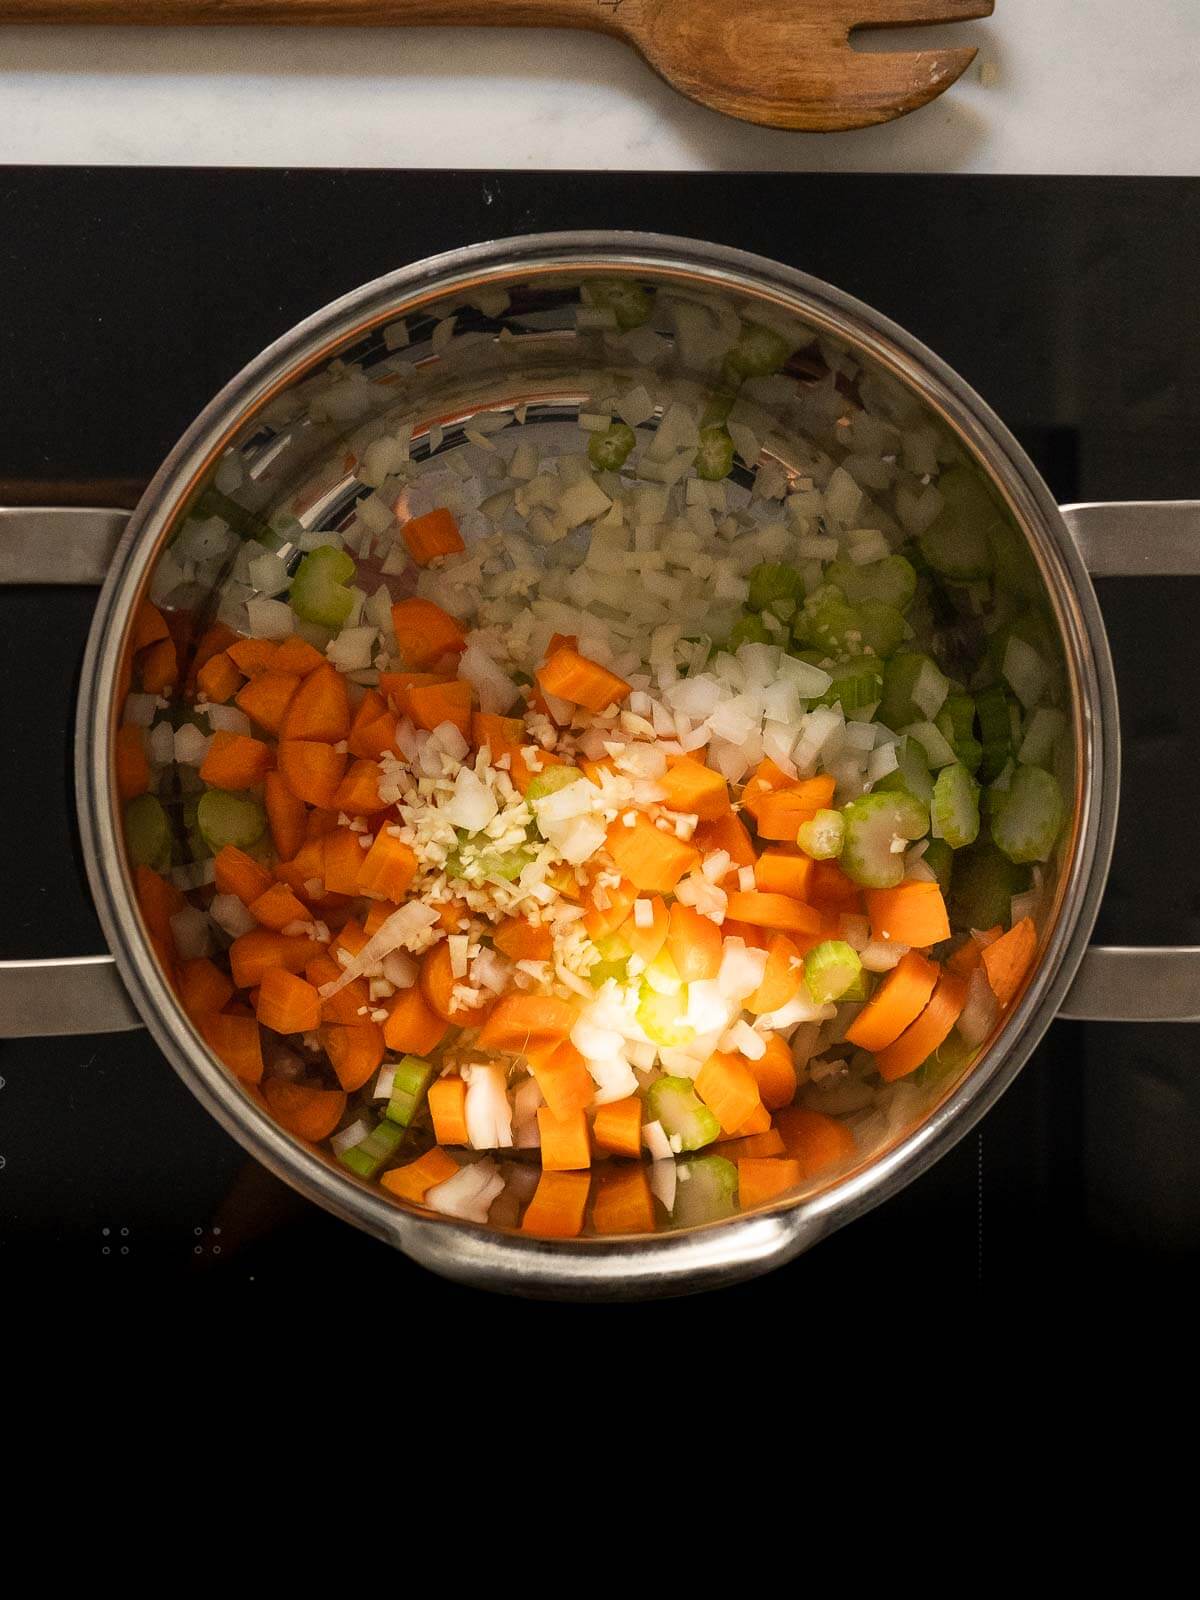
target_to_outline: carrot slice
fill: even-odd
[[[283,882],[275,882],[248,906],[250,912],[262,926],[281,932],[291,923],[310,920],[308,910]]]
[[[982,949],[982,960],[989,983],[1001,1007],[1007,1007],[1015,997],[1036,953],[1037,935],[1033,919],[1025,916],[1008,932]]]
[[[879,1051],[894,1043],[922,1012],[929,1001],[939,977],[939,967],[915,950],[910,950],[884,980],[871,999],[846,1031],[847,1040],[861,1049]]]
[[[566,1039],[577,1020],[577,1009],[568,1002],[551,996],[523,995],[510,995],[501,999],[485,1023],[479,1035],[479,1047],[485,1051],[501,1051],[514,1054],[526,1054],[530,1048],[541,1051]]]
[[[741,802],[743,809],[756,819],[759,806],[766,795],[788,786],[792,781],[772,759],[765,758],[746,781],[742,790]]]
[[[236,938],[228,951],[234,984],[241,990],[260,986],[267,972],[278,969],[294,973],[302,972],[310,960],[322,950],[322,946],[305,936],[289,936],[261,927]]]
[[[473,692],[470,682],[455,680],[449,683],[413,687],[408,691],[407,700],[410,715],[417,726],[432,731],[445,723],[451,723],[468,739],[470,733]]]
[[[799,991],[803,978],[803,959],[797,944],[784,933],[776,933],[770,937],[767,946],[767,961],[760,986],[743,1002],[746,1009],[757,1016],[777,1010],[792,1000]]]
[[[756,891],[735,891],[728,896],[727,915],[733,920],[780,931],[792,931],[804,934],[819,934],[822,926],[821,914],[813,908],[786,895]]]
[[[381,773],[377,761],[366,759],[358,759],[351,764],[334,796],[334,808],[351,816],[363,817],[376,814],[387,808],[388,803],[380,799],[379,786]]]
[[[279,772],[267,772],[264,782],[265,802],[271,838],[276,851],[282,860],[292,860],[304,842],[306,813],[304,803],[294,794]]]
[[[535,675],[537,683],[545,693],[598,713],[625,700],[631,691],[629,683],[571,647],[563,645],[552,653]]]
[[[242,675],[226,651],[222,650],[208,659],[197,671],[197,685],[206,700],[215,704],[224,704],[234,695],[242,681]]]
[[[161,640],[169,637],[169,629],[161,612],[150,600],[141,600],[136,609],[131,627],[130,648],[136,653]]]
[[[739,1206],[743,1210],[750,1210],[775,1198],[798,1185],[803,1180],[800,1164],[796,1159],[782,1158],[753,1158],[739,1157],[737,1161]]]
[[[164,638],[150,646],[141,657],[140,672],[143,688],[147,693],[162,694],[174,687],[178,677],[178,660],[176,644],[172,638]]]
[[[291,702],[302,681],[297,675],[267,670],[250,679],[236,694],[236,704],[253,721],[270,733],[278,735]]]
[[[764,1106],[773,1111],[790,1105],[795,1096],[797,1087],[797,1074],[790,1048],[786,1040],[777,1032],[767,1036],[765,1054],[757,1060],[745,1057],[746,1066],[754,1078]]]
[[[811,901],[822,908],[827,906],[842,910],[857,909],[861,904],[863,891],[832,861],[816,861],[813,868]]]
[[[404,523],[401,531],[404,541],[415,563],[424,567],[441,555],[463,551],[465,547],[456,519],[449,509],[442,507]]]
[[[411,848],[384,827],[380,832],[371,847],[364,853],[360,850],[361,861],[357,879],[360,892],[380,896],[394,904],[400,904],[416,876],[418,865],[417,857]]]
[[[695,1092],[715,1115],[725,1133],[738,1133],[762,1104],[758,1086],[745,1060],[737,1055],[715,1052],[704,1064],[695,1078]]]
[[[764,795],[758,800],[755,812],[757,830],[760,838],[795,843],[799,827],[802,823],[811,819],[822,806],[811,802],[806,796],[806,786],[775,790]],[[831,798],[834,785],[831,779],[828,786]],[[820,780],[811,780],[814,784]]]
[[[427,1004],[418,985],[400,991],[391,1003],[387,1021],[383,1025],[385,1041],[390,1050],[424,1057],[436,1048],[445,1036],[447,1025]]]
[[[730,798],[727,780],[720,774],[687,754],[668,759],[668,771],[659,783],[665,794],[662,804],[672,811],[696,815],[703,821],[715,821],[730,813]]]
[[[451,952],[447,940],[442,940],[428,950],[422,960],[419,978],[422,994],[433,1012],[446,1022],[461,1026],[475,1026],[482,1020],[486,1011],[486,1002],[476,1007],[465,1007],[454,999],[453,992],[456,985],[467,980],[453,977]]]
[[[585,929],[590,939],[599,941],[618,931],[631,913],[634,902],[637,898],[637,890],[633,883],[624,879],[618,886],[605,888],[602,895],[606,903],[602,906],[597,904],[597,891],[593,891],[588,903],[589,908],[583,920]]]
[[[609,827],[606,839],[607,848],[618,869],[640,891],[671,892],[682,877],[699,862],[699,853],[695,847],[680,840],[673,833],[658,829],[645,814],[638,812],[633,826],[627,826],[621,817]]]
[[[553,958],[553,938],[548,925],[534,923],[518,918],[512,918],[498,925],[493,932],[493,942],[497,950],[514,962],[525,960],[547,961]]]
[[[758,890],[769,893],[780,893],[805,902],[811,899],[814,880],[814,861],[807,856],[767,850],[755,863],[755,885]]]
[[[943,1043],[961,1014],[966,998],[966,984],[955,975],[943,971],[924,1011],[895,1042],[883,1050],[876,1052],[876,1066],[885,1081],[890,1082],[906,1076],[915,1070]]]
[[[254,1018],[220,1013],[210,1013],[196,1017],[196,1025],[209,1046],[222,1062],[243,1082],[258,1083],[262,1078],[264,1067],[261,1051],[261,1040],[258,1022]]]
[[[551,1048],[529,1052],[527,1057],[531,1071],[547,1104],[557,1116],[564,1117],[591,1104],[594,1098],[595,1084],[580,1053],[568,1038]]]
[[[854,1134],[844,1124],[825,1114],[800,1107],[789,1107],[776,1113],[776,1124],[788,1154],[800,1164],[802,1178],[810,1178],[847,1160],[855,1151]]]
[[[214,859],[215,886],[219,894],[233,894],[247,905],[269,890],[273,881],[270,873],[258,862],[237,847],[228,844],[220,850]]]
[[[940,886],[934,881],[915,880],[902,883],[893,889],[868,890],[866,899],[872,937],[877,940],[889,940],[914,948],[926,948],[949,938],[951,929],[945,902]]]
[[[610,1153],[635,1158],[641,1157],[642,1102],[639,1096],[632,1095],[620,1100],[609,1102],[597,1108],[593,1122],[593,1136],[598,1147]]]
[[[264,973],[260,982],[256,1014],[260,1023],[282,1036],[316,1031],[320,1024],[320,1000],[316,989],[305,980],[281,968],[274,968]]]
[[[465,648],[465,634],[456,620],[434,603],[420,598],[409,598],[392,606],[393,628],[401,656],[409,666],[418,669],[448,654],[460,652]]]
[[[181,963],[177,975],[178,993],[184,1009],[191,1015],[221,1012],[233,997],[234,986],[230,978],[208,958],[196,958]]]
[[[353,1092],[364,1086],[382,1062],[385,1048],[382,1029],[372,1021],[361,1020],[349,1025],[321,1025],[318,1036],[344,1091]]]
[[[593,1207],[593,1226],[598,1234],[606,1235],[651,1233],[655,1231],[654,1201],[647,1174],[643,1164],[618,1168],[600,1178]]]
[[[347,1097],[343,1091],[327,1090],[278,1078],[265,1080],[263,1091],[269,1110],[285,1130],[298,1137],[317,1143],[331,1135],[344,1114]]]
[[[278,648],[276,642],[257,638],[240,638],[228,646],[227,653],[241,672],[250,678],[270,669]]]
[[[536,1191],[525,1212],[521,1225],[522,1232],[550,1238],[576,1238],[582,1231],[591,1184],[591,1175],[587,1172],[560,1172],[542,1171]]]
[[[731,812],[715,821],[701,822],[693,836],[693,842],[704,855],[723,850],[729,854],[734,867],[753,866],[756,861],[756,852],[749,831],[739,817]]]
[[[114,767],[119,798],[127,800],[149,791],[150,781],[150,765],[146,754],[143,728],[131,724],[120,728],[115,737]]]
[[[312,671],[297,687],[288,702],[279,729],[281,739],[293,740],[341,741],[348,736],[351,719],[346,681],[333,666],[326,664]]]
[[[998,924],[989,930],[972,930],[965,943],[946,959],[945,966],[951,971],[964,978],[969,978],[981,963],[983,949],[1000,938],[1004,932],[1003,926]]]
[[[294,796],[311,805],[331,810],[335,793],[345,771],[347,756],[334,750],[333,746],[323,742],[298,740],[282,740],[278,747],[279,772]]]
[[[304,678],[327,663],[321,652],[298,635],[292,635],[277,646],[271,663],[273,670]]]
[[[586,1116],[581,1109],[560,1117],[548,1106],[537,1107],[537,1118],[543,1170],[549,1172],[574,1171],[588,1168],[591,1164],[591,1150]]]
[[[199,776],[204,782],[225,790],[243,790],[262,783],[274,763],[271,751],[267,745],[253,738],[219,729],[213,736],[208,752],[199,770]]]
[[[467,1145],[469,1141],[466,1120],[466,1107],[467,1085],[461,1076],[453,1074],[439,1078],[429,1086],[427,1100],[438,1145]]]
[[[366,1020],[366,1013],[372,1009],[367,981],[357,978],[329,997],[321,997],[321,1025],[340,1024],[353,1027]],[[338,963],[322,952],[308,962],[303,969],[304,975],[318,990],[339,980],[343,970]]]
[[[720,970],[722,955],[722,938],[720,926],[694,908],[677,901],[671,905],[666,947],[684,983],[714,979]]]
[[[344,828],[339,828],[325,835],[320,842],[322,866],[318,875],[323,880],[326,890],[332,893],[356,896],[361,892],[360,875],[366,853],[359,844],[360,835]]]
[[[458,1165],[441,1147],[434,1147],[414,1162],[382,1173],[379,1180],[382,1186],[395,1196],[418,1204],[423,1202],[428,1191],[451,1178],[459,1171]]]

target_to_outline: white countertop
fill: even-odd
[[[611,39],[571,32],[488,30],[42,28],[0,25],[0,163],[553,168],[880,170],[1030,173],[1200,174],[1200,3],[1196,0],[998,0],[992,20],[893,35],[899,49],[919,42],[980,44],[980,60],[944,97],[897,123],[856,133],[823,136],[754,129],[694,106],[669,89],[627,47]]]

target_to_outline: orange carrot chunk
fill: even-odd
[[[795,1096],[797,1087],[797,1074],[790,1047],[781,1034],[773,1033],[767,1036],[765,1054],[756,1060],[745,1057],[746,1065],[755,1080],[764,1106],[770,1110],[776,1110],[790,1105]]]
[[[797,944],[784,933],[776,933],[771,936],[767,945],[767,960],[760,986],[744,1000],[745,1008],[757,1016],[777,1010],[794,999],[803,980],[803,958]]]
[[[954,974],[943,971],[924,1011],[893,1044],[876,1053],[876,1065],[884,1080],[890,1082],[907,1076],[923,1063],[946,1039],[962,1011],[966,997],[966,984]]]
[[[324,809],[332,809],[334,797],[345,770],[347,759],[346,754],[335,751],[332,745],[324,742],[297,740],[282,740],[278,747],[279,772],[294,796],[299,800]]]
[[[421,686],[410,689],[407,696],[410,715],[418,727],[431,731],[446,723],[450,723],[469,739],[473,693],[471,685],[465,681],[456,680],[450,683]]]
[[[278,648],[277,643],[265,639],[251,638],[240,638],[228,646],[227,652],[241,673],[250,678],[270,669]]]
[[[305,838],[306,810],[304,803],[292,791],[279,772],[267,772],[264,782],[265,803],[272,842],[277,853],[282,860],[291,860],[297,854]]]
[[[382,1173],[379,1180],[382,1186],[395,1196],[418,1204],[423,1202],[429,1189],[447,1181],[459,1171],[458,1165],[442,1148],[434,1147],[414,1162]]]
[[[729,854],[734,868],[754,865],[756,861],[756,851],[749,832],[739,817],[731,812],[714,821],[700,823],[693,836],[693,842],[704,855],[722,850]]]
[[[591,1164],[591,1152],[586,1115],[581,1109],[560,1117],[548,1106],[541,1106],[536,1109],[543,1170],[549,1172],[569,1171],[587,1169]]]
[[[863,1050],[879,1051],[892,1044],[916,1019],[928,1003],[938,979],[940,968],[916,951],[911,949],[886,978],[846,1032],[846,1039]]]
[[[599,1180],[593,1210],[593,1226],[598,1234],[607,1235],[651,1233],[655,1231],[654,1201],[644,1164],[614,1169]]]
[[[814,804],[807,796],[807,785],[773,791],[763,795],[758,801],[755,809],[756,825],[760,838],[795,843],[799,826],[813,817],[823,804]],[[831,779],[828,788],[831,798],[834,785]],[[815,784],[821,781],[813,779],[811,783]]]
[[[221,651],[209,658],[197,671],[197,686],[209,703],[224,704],[232,697],[242,681],[242,675],[226,651]]]
[[[373,815],[387,808],[388,803],[382,800],[379,793],[380,769],[376,760],[360,759],[352,763],[334,795],[334,808],[353,817],[361,817]]]
[[[523,960],[542,961],[550,960],[553,955],[553,941],[549,926],[542,924],[537,924],[518,918],[512,918],[498,925],[493,932],[493,942],[497,950],[514,962]]]
[[[295,1136],[317,1143],[331,1135],[344,1114],[347,1097],[343,1091],[324,1089],[279,1078],[265,1080],[263,1091],[269,1110],[281,1125]]]
[[[416,876],[418,865],[416,855],[410,847],[392,834],[384,827],[366,853],[359,851],[362,858],[358,873],[359,892],[380,896],[394,904],[400,904]]]
[[[525,1054],[531,1049],[543,1051],[567,1038],[577,1019],[577,1009],[567,1001],[549,996],[525,995],[509,995],[500,1000],[485,1023],[479,1035],[479,1047],[485,1051],[501,1051],[514,1054]]]
[[[668,759],[668,771],[659,782],[666,795],[662,802],[669,810],[698,816],[703,821],[715,821],[730,812],[730,799],[727,780],[719,773],[687,754]]]
[[[621,940],[647,965],[653,963],[665,946],[670,928],[670,917],[666,906],[661,896],[655,895],[643,903],[650,906],[650,922],[646,925],[638,925],[636,904],[620,930]]]
[[[314,740],[333,742],[345,739],[349,732],[351,719],[346,681],[332,665],[326,664],[312,671],[298,686],[287,704],[279,729],[281,739]]]
[[[589,1172],[564,1172],[542,1171],[536,1191],[526,1210],[521,1223],[522,1231],[539,1237],[556,1238],[575,1238],[582,1232],[592,1177]]]
[[[822,918],[815,909],[786,895],[756,891],[735,891],[728,896],[727,916],[735,921],[775,930],[815,935],[821,932]]]
[[[150,768],[145,749],[143,728],[132,725],[126,725],[119,729],[115,737],[115,774],[118,793],[122,800],[128,800],[148,791],[150,783]]]
[[[530,1069],[547,1104],[557,1116],[564,1117],[591,1104],[595,1093],[595,1084],[580,1053],[568,1038],[551,1048],[528,1054]]]
[[[454,997],[454,987],[468,980],[455,978],[452,971],[452,959],[448,943],[443,939],[428,950],[422,959],[419,980],[421,990],[427,1003],[434,1012],[445,1021],[460,1026],[473,1026],[482,1021],[486,1008],[486,1002],[474,1007],[464,1006]]]
[[[236,704],[251,720],[270,733],[278,735],[291,702],[302,680],[296,675],[267,670],[250,679],[236,694]]]
[[[259,986],[268,970],[280,969],[295,973],[303,971],[310,960],[323,949],[320,945],[304,936],[288,936],[260,927],[236,938],[228,951],[234,984],[241,990]]]
[[[828,1115],[800,1107],[787,1107],[776,1114],[776,1124],[788,1154],[799,1163],[802,1178],[810,1178],[849,1159],[855,1149],[854,1135],[848,1127]]]
[[[144,649],[158,641],[169,637],[169,630],[160,610],[151,601],[142,600],[137,607],[132,623],[130,645],[135,653]]]
[[[636,886],[628,880],[622,880],[618,886],[604,888],[602,897],[594,890],[589,898],[589,908],[583,920],[585,929],[590,939],[599,941],[619,930],[631,913],[633,905],[638,896]],[[597,902],[601,897],[604,902],[603,906]]]
[[[603,712],[608,706],[620,704],[630,693],[631,685],[590,658],[567,646],[563,646],[553,652],[534,676],[543,692],[598,713]]]
[[[177,649],[173,638],[164,638],[149,647],[141,657],[140,671],[143,688],[148,693],[161,694],[174,687],[178,677],[178,664]]]
[[[715,1115],[724,1132],[731,1134],[739,1132],[763,1105],[756,1081],[745,1060],[737,1055],[717,1052],[708,1058],[695,1079],[695,1092]],[[746,1131],[761,1131],[754,1127]]]
[[[236,846],[227,845],[220,850],[214,859],[215,886],[219,894],[234,894],[247,906],[270,888],[273,881],[271,875],[262,865]]]
[[[873,939],[888,940],[914,948],[927,948],[950,937],[950,925],[944,898],[936,881],[913,880],[891,889],[869,890],[866,896],[867,908]]]
[[[1037,941],[1036,929],[1032,918],[1025,917],[1008,932],[982,949],[982,960],[989,983],[1001,1007],[1007,1007],[1015,997],[1036,953]]]
[[[639,1096],[632,1095],[620,1100],[609,1102],[597,1108],[593,1122],[593,1136],[598,1148],[612,1154],[638,1158],[641,1153],[642,1103]]]
[[[363,1087],[382,1062],[385,1048],[382,1029],[372,1021],[361,1019],[350,1025],[324,1025],[320,1028],[318,1036],[343,1089],[351,1093]]]
[[[775,1198],[798,1185],[802,1179],[801,1166],[795,1159],[771,1157],[765,1158],[739,1157],[737,1161],[739,1207],[744,1210],[750,1210]]]
[[[259,740],[219,729],[213,736],[208,752],[199,770],[199,776],[204,782],[225,790],[242,790],[261,784],[274,763],[270,748]]]
[[[722,956],[722,938],[720,926],[693,908],[675,900],[670,909],[666,947],[683,982],[688,983],[716,978],[720,969]]]
[[[264,1067],[261,1051],[261,1042],[258,1022],[254,1018],[218,1013],[210,1013],[196,1017],[196,1024],[207,1044],[224,1064],[243,1082],[258,1083],[262,1078]]]
[[[439,1145],[467,1145],[469,1141],[466,1120],[466,1104],[467,1086],[462,1077],[455,1073],[438,1079],[430,1085],[427,1096],[429,1110],[432,1118],[435,1136]]]
[[[234,995],[234,985],[228,976],[208,958],[196,958],[181,963],[177,975],[178,992],[183,1007],[191,1015],[222,1011]]]
[[[606,839],[607,848],[619,871],[640,891],[665,893],[673,890],[681,878],[699,862],[699,852],[691,845],[677,838],[674,833],[658,829],[644,813],[638,812],[633,826],[627,826],[621,817],[609,827]]]
[[[768,850],[755,862],[755,886],[759,891],[783,894],[802,901],[810,901],[814,882],[814,861],[807,856]]]
[[[279,672],[290,674],[303,678],[327,664],[324,655],[300,636],[293,635],[276,646],[271,662],[272,669]]]
[[[418,669],[448,654],[461,652],[465,647],[465,634],[456,620],[431,601],[411,597],[392,606],[393,628],[401,656],[408,666]]]
[[[426,566],[439,556],[463,551],[465,546],[454,515],[449,509],[442,507],[404,523],[401,531],[403,539],[415,563],[420,566]]]
[[[387,1021],[383,1025],[385,1041],[390,1050],[424,1057],[436,1048],[447,1032],[447,1024],[431,1010],[417,985],[400,991],[391,1003]]]
[[[291,923],[311,920],[307,909],[284,883],[275,882],[248,906],[250,912],[262,926],[281,932]]]
[[[320,1024],[320,1000],[316,989],[303,979],[278,967],[262,974],[256,1011],[259,1022],[279,1034],[290,1035],[316,1031]]]

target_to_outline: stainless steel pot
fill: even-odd
[[[219,394],[171,453],[132,515],[96,510],[0,510],[0,582],[102,585],[83,672],[76,740],[79,819],[91,884],[112,955],[0,965],[0,1036],[89,1033],[145,1026],[196,1096],[250,1153],[315,1202],[447,1276],[479,1286],[534,1295],[626,1298],[693,1291],[735,1282],[787,1260],[901,1188],[961,1139],[1012,1081],[1055,1015],[1098,1020],[1200,1020],[1200,949],[1089,948],[1113,844],[1119,793],[1118,697],[1104,628],[1089,575],[1200,573],[1200,503],[1058,506],[1012,435],[967,384],[912,337],[868,307],[800,272],[734,250],[654,235],[579,233],[509,239],[450,253],[394,272],[329,305],[263,353]],[[133,896],[121,838],[112,759],[120,671],[132,615],[178,522],[233,455],[244,463],[250,500],[303,480],[349,427],[400,401],[419,436],[490,407],[530,406],[551,426],[577,408],[596,372],[628,359],[603,332],[578,328],[566,307],[584,279],[626,277],[804,325],[905,387],[989,476],[1033,550],[1060,633],[1075,728],[1074,818],[1045,920],[1035,976],[980,1056],[905,1130],[867,1155],[854,1169],[758,1213],[657,1236],[552,1242],[427,1214],[358,1181],[272,1123],[209,1052],[186,1018],[154,957]],[[359,486],[326,471],[312,514],[346,503]],[[440,344],[430,317],[453,307],[474,337]],[[328,401],[330,386],[347,372],[364,412]],[[362,386],[374,371],[378,395]]]

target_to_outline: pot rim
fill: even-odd
[[[526,235],[452,250],[383,275],[318,310],[269,346],[221,389],[172,449],[135,510],[100,595],[83,664],[75,743],[77,804],[85,859],[99,917],[131,998],[169,1061],[204,1106],[256,1159],[316,1203],[441,1272],[479,1285],[530,1294],[677,1293],[737,1280],[782,1261],[896,1192],[944,1154],[977,1123],[1021,1069],[1054,1016],[1083,957],[1098,910],[1115,836],[1119,783],[1117,696],[1108,643],[1090,579],[1057,505],[1035,467],[1005,425],[965,381],[911,334],[863,302],[797,269],[729,247],[657,234],[588,231]],[[680,1232],[628,1238],[548,1241],[416,1211],[359,1182],[286,1134],[256,1107],[195,1033],[159,969],[138,915],[119,835],[112,752],[116,684],[128,625],[166,533],[196,483],[251,412],[345,344],[423,302],[520,276],[578,273],[587,267],[692,283],[774,300],[867,354],[935,409],[986,470],[1033,546],[1057,616],[1071,683],[1076,741],[1074,830],[1036,972],[997,1039],[921,1124],[885,1151],[819,1193],[782,1202],[772,1209]]]

